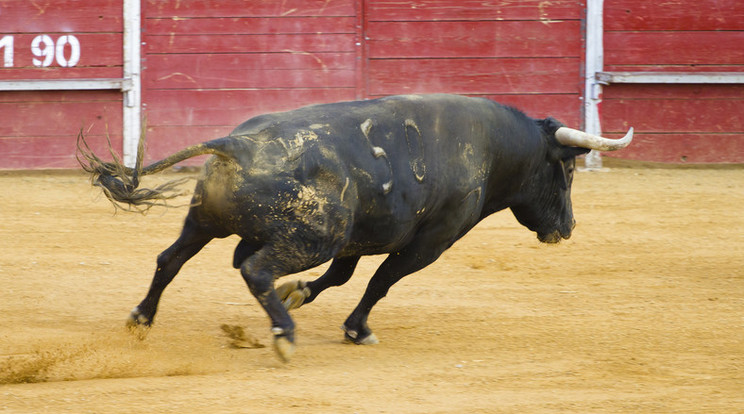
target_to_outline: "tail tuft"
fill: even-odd
[[[142,173],[142,162],[144,150],[144,133],[140,140],[135,169],[126,167],[114,151],[107,137],[109,151],[114,161],[106,162],[99,158],[90,148],[81,129],[77,139],[77,152],[76,157],[83,170],[90,174],[92,185],[100,187],[105,195],[117,209],[121,209],[125,211],[135,211],[143,213],[155,206],[172,207],[167,202],[172,199],[188,194],[188,191],[178,190],[179,186],[192,178],[187,177],[169,181],[152,189],[144,188],[139,189],[139,178]]]

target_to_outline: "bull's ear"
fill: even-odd
[[[551,117],[543,119],[536,119],[535,122],[544,132],[548,136],[554,135],[556,130],[561,127],[565,125],[559,121]]]

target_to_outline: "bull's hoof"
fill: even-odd
[[[126,326],[129,331],[140,340],[144,340],[148,333],[151,326],[152,321],[143,315],[142,315],[137,306],[131,312],[126,322]]]
[[[283,284],[278,288],[276,290],[277,294],[286,310],[290,310],[298,308],[303,305],[305,301],[311,294],[310,289],[306,286],[306,282],[302,281],[291,281]]]
[[[353,343],[359,345],[374,345],[379,344],[379,341],[375,334],[371,332],[365,336],[361,336],[357,331],[349,329],[344,324],[341,328],[344,332],[345,342],[349,343]]]
[[[295,351],[295,344],[289,340],[286,336],[275,336],[273,346],[273,348],[277,356],[281,361],[285,363],[289,362],[291,358]]]

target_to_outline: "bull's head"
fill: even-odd
[[[547,143],[547,149],[544,160],[539,160],[531,182],[527,183],[526,193],[530,195],[524,198],[524,202],[511,207],[518,221],[536,233],[541,242],[556,243],[563,239],[568,239],[575,225],[570,195],[576,156],[587,153],[591,150],[612,151],[629,146],[633,136],[633,127],[622,139],[609,139],[589,134],[585,132],[569,128],[552,118],[541,120],[535,120]]]

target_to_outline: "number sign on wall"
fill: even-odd
[[[61,67],[73,67],[80,61],[80,43],[76,36],[72,35],[63,35],[55,40],[47,34],[42,34],[35,37],[28,46],[34,57],[31,63],[37,67],[47,67],[52,65],[55,61]],[[5,35],[0,40],[0,50],[2,50],[4,67],[14,67],[14,46],[15,48],[14,36],[10,35]],[[21,66],[26,66],[27,62],[17,62]]]

